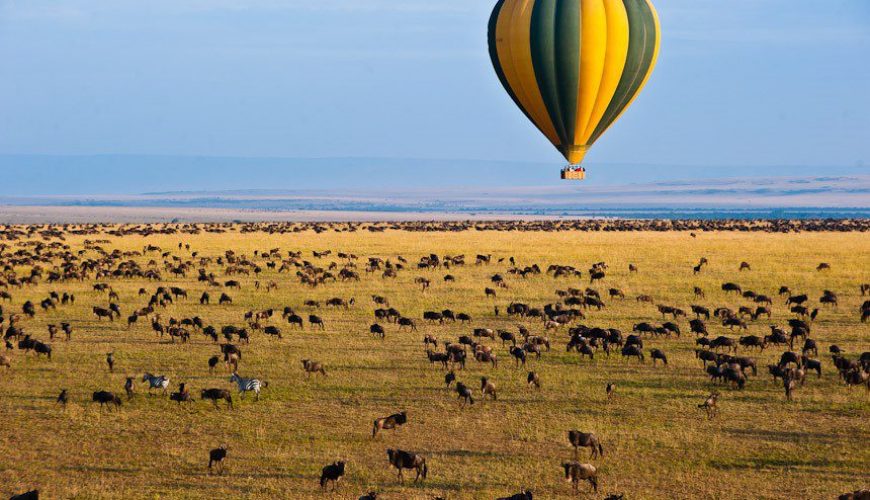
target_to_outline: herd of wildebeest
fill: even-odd
[[[720,390],[743,390],[761,370],[782,387],[783,397],[791,401],[804,385],[832,370],[844,388],[870,389],[870,352],[849,352],[832,343],[822,347],[813,330],[817,316],[839,306],[837,289],[813,297],[784,283],[776,290],[753,290],[740,285],[740,275],[753,272],[750,261],[734,266],[734,278],[713,291],[694,286],[694,304],[667,304],[650,295],[629,296],[607,279],[612,265],[604,261],[581,267],[576,264],[520,265],[512,255],[359,256],[336,248],[305,252],[276,248],[257,250],[250,256],[228,248],[218,255],[202,255],[184,239],[200,233],[251,232],[278,234],[306,231],[479,231],[651,231],[682,230],[694,237],[704,231],[754,231],[777,232],[870,230],[868,220],[827,221],[594,221],[269,224],[249,224],[9,226],[0,228],[0,319],[6,343],[0,366],[13,370],[28,352],[50,361],[59,343],[76,342],[76,329],[69,320],[49,324],[46,331],[33,331],[28,322],[43,312],[83,306],[67,284],[88,282],[101,299],[85,305],[97,320],[118,324],[119,329],[146,323],[160,339],[183,344],[200,335],[215,343],[215,354],[203,362],[211,372],[223,369],[241,397],[250,392],[257,401],[269,381],[240,376],[246,345],[264,338],[280,339],[298,329],[323,330],[333,309],[371,308],[370,335],[385,341],[390,332],[416,332],[419,324],[455,325],[468,333],[445,339],[421,333],[421,368],[427,362],[443,369],[443,385],[456,396],[460,408],[499,398],[496,376],[469,380],[463,374],[467,363],[526,369],[529,391],[539,391],[548,384],[540,373],[526,368],[528,357],[540,358],[558,345],[584,359],[616,355],[633,362],[668,365],[669,353],[655,343],[659,338],[689,336],[694,341],[699,374],[714,386],[708,397],[697,404],[701,418],[715,419],[720,406]],[[314,290],[340,281],[351,285],[364,279],[391,280],[404,273],[415,275],[414,283],[424,295],[435,280],[449,283],[457,279],[451,272],[465,265],[487,268],[488,282],[480,284],[480,296],[491,301],[492,315],[522,320],[515,329],[490,328],[467,312],[441,308],[414,315],[391,306],[389,296],[335,297],[322,301],[309,299],[277,309],[249,310],[233,324],[212,324],[205,316],[173,317],[166,312],[173,303],[232,304],[234,292],[245,286],[265,295],[291,281]],[[179,404],[194,404],[192,388],[156,373],[126,378],[124,387],[96,387],[88,399],[111,411],[136,395],[138,384]],[[606,445],[595,433],[565,428],[566,441],[574,450],[573,458],[562,463],[562,472],[575,491],[585,482],[597,493],[600,479],[594,461],[603,459]],[[633,325],[632,332],[585,324],[610,302],[629,300],[650,308],[650,319]],[[499,301],[510,280],[531,276],[549,276],[554,284],[552,301],[540,304]],[[395,469],[400,482],[412,470],[415,482],[426,480],[430,470],[425,456],[406,450],[389,447],[384,464]],[[171,249],[148,244],[136,252],[112,249],[112,237],[155,234],[176,236],[179,243]],[[198,399],[233,409],[233,392],[225,387],[201,387]],[[403,410],[374,420],[371,437],[406,424],[413,417]],[[319,481],[321,488],[336,487],[348,471],[345,460],[324,466]],[[315,359],[299,359],[299,371],[305,378],[330,376],[329,366]],[[138,303],[123,304],[112,283],[141,281]],[[208,452],[208,471],[221,474],[231,448],[224,444]],[[870,284],[854,283],[855,289],[868,298],[854,314],[856,323],[870,321]],[[770,349],[782,351],[778,362],[759,367],[752,353]],[[199,291],[165,284],[161,281],[195,275]],[[738,308],[701,306],[730,295],[743,303]],[[42,299],[23,299],[36,284],[48,284],[52,290]],[[769,321],[767,335],[747,335],[748,324]],[[72,398],[84,398],[58,386],[57,404],[65,406]],[[703,274],[709,261],[701,256],[686,276]],[[870,489],[840,495],[840,499],[870,499]],[[774,308],[791,316],[785,324],[769,322]],[[73,248],[64,241],[71,235],[87,237],[82,248]],[[614,382],[600,388],[607,401],[619,392]],[[103,353],[107,371],[115,371],[115,353]],[[827,273],[835,263],[821,262],[808,272]],[[504,499],[533,499],[533,492],[527,489]],[[37,489],[11,498],[39,498]],[[629,274],[644,272],[636,264],[627,264]],[[713,326],[733,333],[710,336]],[[590,449],[588,462],[580,459],[580,448]],[[359,499],[376,499],[379,493],[371,491]],[[273,279],[260,279],[265,269]]]

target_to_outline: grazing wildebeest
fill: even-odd
[[[282,339],[282,335],[280,329],[274,326],[266,326],[263,331],[264,333],[265,334],[273,337],[277,337],[278,339]]]
[[[213,373],[214,369],[219,362],[221,357],[217,356],[213,356],[208,359],[209,373]]]
[[[359,497],[358,500],[377,500],[378,496],[377,492],[373,491],[371,491]]]
[[[726,350],[733,350],[736,354],[737,350],[737,343],[732,339],[724,336],[720,336],[710,342],[710,348],[714,350],[721,348],[726,348]]]
[[[818,378],[821,378],[822,372],[822,368],[821,361],[807,358],[808,357],[803,357],[803,368],[808,371],[813,370],[817,372]]]
[[[323,490],[331,481],[333,484],[333,492],[337,487],[339,482],[343,477],[345,473],[346,463],[345,461],[336,461],[329,465],[323,467],[320,479],[320,486]]]
[[[471,389],[461,382],[457,382],[456,389],[457,395],[458,393],[458,398],[462,400],[462,408],[467,404],[473,405],[474,401]]]
[[[300,329],[304,326],[302,317],[296,314],[290,314],[292,315],[288,315],[287,320],[289,324],[293,325],[297,325]]]
[[[201,399],[206,400],[212,400],[212,401],[216,409],[218,404],[218,400],[225,400],[229,409],[233,409],[233,405],[230,391],[224,389],[212,388],[210,389],[205,389],[201,391]]]
[[[445,374],[444,382],[445,381],[446,388],[449,389],[451,385],[456,379],[455,373],[452,370]]]
[[[661,360],[666,366],[668,363],[667,358],[664,352],[658,349],[652,349],[650,352],[653,363],[655,367],[656,360]]]
[[[808,297],[805,293],[801,295],[792,295],[787,298],[786,303],[789,306],[793,304],[797,305],[801,305],[808,301]]]
[[[310,379],[312,373],[319,373],[326,378],[327,374],[325,369],[325,365],[319,362],[307,359],[301,360],[305,372],[308,378]]]
[[[56,404],[60,404],[64,406],[66,406],[68,402],[68,393],[67,389],[62,389],[56,400]]]
[[[537,389],[541,389],[541,385],[539,375],[535,372],[529,372],[527,378],[527,386],[533,386]]]
[[[133,398],[134,392],[134,378],[132,377],[126,377],[124,388],[129,400]]]
[[[224,461],[227,457],[228,447],[225,443],[218,448],[210,450],[209,454],[208,473],[211,474],[213,469],[213,465],[217,465],[218,472],[219,476],[223,474],[224,466]]]
[[[400,317],[397,321],[399,327],[399,331],[405,328],[409,328],[413,331],[417,331],[417,329],[415,321],[409,318],[404,317]]]
[[[438,362],[442,364],[442,367],[446,369],[447,365],[450,360],[450,353],[433,352],[428,350],[426,352],[427,357],[431,364]]]
[[[747,349],[752,348],[759,348],[763,352],[766,346],[766,343],[764,339],[755,335],[746,336],[740,337],[738,341],[739,345]]]
[[[321,330],[325,330],[325,327],[323,319],[316,315],[311,314],[313,315],[309,315],[309,322],[313,330],[317,325]]]
[[[376,419],[373,424],[372,437],[375,438],[379,431],[396,429],[401,426],[407,423],[407,413],[404,411],[396,413],[386,417]]]
[[[642,350],[639,346],[635,345],[627,345],[622,348],[621,353],[622,357],[637,357],[640,362],[644,362],[645,358]]]
[[[520,347],[512,346],[510,349],[510,355],[515,359],[515,363],[516,367],[519,367],[521,363],[525,367],[526,359],[526,351]]]
[[[369,330],[371,335],[379,336],[382,340],[385,339],[385,331],[384,327],[376,323],[371,325]]]
[[[579,447],[591,448],[591,458],[596,458],[603,457],[603,448],[597,436],[593,433],[585,433],[575,430],[570,430],[568,433],[568,438],[569,442],[574,449],[575,459],[579,453]]]
[[[481,377],[481,392],[483,400],[485,401],[487,396],[491,397],[493,400],[497,400],[497,390],[495,384],[486,377]]]
[[[398,476],[401,482],[404,482],[403,473],[403,469],[416,469],[415,484],[421,477],[425,480],[428,474],[428,467],[425,458],[410,452],[396,449],[388,449],[387,452],[389,463],[398,470]]]
[[[107,391],[97,391],[92,394],[92,401],[100,403],[100,410],[105,406],[111,410],[111,406],[108,406],[112,404],[119,408],[122,403],[120,398],[112,393]]]
[[[513,333],[506,330],[498,330],[498,336],[502,342],[502,345],[505,345],[506,342],[511,342],[515,347],[516,343],[516,337]]]
[[[596,493],[598,487],[597,476],[597,470],[592,464],[582,464],[575,461],[562,463],[565,474],[565,478],[567,482],[572,483],[572,487],[576,492],[579,488],[579,483],[582,481],[588,481]]]

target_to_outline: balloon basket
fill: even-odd
[[[586,176],[585,168],[581,167],[567,167],[561,170],[561,180],[584,180]]]

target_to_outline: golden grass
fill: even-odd
[[[254,277],[244,278],[231,306],[200,306],[196,299],[206,287],[190,277],[162,283],[186,287],[191,297],[162,312],[163,318],[199,315],[210,325],[241,324],[244,311],[289,305],[304,313],[304,299],[357,298],[351,310],[322,310],[327,331],[293,330],[275,317],[285,336],[281,341],[256,334],[244,353],[240,374],[270,381],[259,402],[239,401],[225,371],[210,376],[205,362],[218,348],[201,334],[184,346],[156,338],[146,320],[128,330],[123,322],[98,322],[89,308],[106,302],[105,294],[91,291],[92,281],[37,286],[13,291],[14,301],[3,308],[18,311],[25,299],[41,300],[52,290],[76,292],[77,303],[23,322],[27,331],[45,341],[47,323],[72,322],[76,331],[71,343],[56,338],[52,362],[15,352],[12,369],[0,374],[0,497],[39,486],[47,498],[352,498],[374,489],[389,499],[423,498],[490,499],[531,487],[537,498],[570,497],[558,464],[573,457],[565,435],[570,428],[598,433],[606,455],[593,463],[600,468],[601,488],[598,496],[581,487],[583,498],[602,498],[608,493],[625,493],[627,498],[826,498],[867,486],[870,467],[870,398],[864,389],[841,386],[826,351],[835,342],[853,356],[868,349],[868,326],[858,323],[859,284],[870,281],[870,241],[865,234],[812,233],[792,234],[704,233],[694,240],[684,233],[413,233],[389,231],[383,234],[355,233],[247,234],[108,237],[107,249],[140,250],[147,243],[176,251],[179,240],[206,256],[217,256],[229,248],[252,257],[254,249],[304,250],[343,250],[364,257],[405,255],[413,264],[422,254],[466,254],[470,265],[450,270],[458,282],[443,284],[444,271],[405,270],[394,281],[363,273],[361,283],[331,284],[314,289],[301,286],[295,276],[265,269],[260,281],[276,280],[281,288],[269,294],[253,290]],[[597,355],[594,363],[565,352],[566,332],[550,333],[555,348],[528,366],[540,374],[544,389],[536,393],[525,386],[526,370],[516,369],[498,342],[499,367],[494,370],[471,361],[458,378],[476,389],[483,374],[498,384],[500,400],[461,409],[454,393],[443,390],[443,371],[426,362],[421,339],[428,332],[443,340],[470,333],[472,326],[515,329],[518,320],[493,316],[492,307],[517,300],[539,305],[556,300],[554,290],[587,285],[587,280],[508,276],[508,286],[495,301],[482,297],[490,275],[505,271],[508,264],[472,265],[476,253],[516,257],[519,265],[571,264],[583,269],[602,259],[611,266],[605,285],[624,288],[628,300],[607,300],[607,309],[590,313],[586,324],[630,330],[633,323],[661,319],[654,306],[633,301],[639,293],[688,310],[695,284],[707,291],[706,306],[743,304],[718,290],[724,280],[773,296],[782,284],[817,298],[825,288],[839,293],[839,309],[824,309],[814,328],[825,372],[820,381],[812,374],[791,403],[763,372],[782,350],[772,349],[757,357],[761,371],[742,392],[720,387],[720,417],[709,422],[696,407],[713,388],[693,354],[693,336],[649,341],[670,356],[668,368]],[[232,387],[237,408],[231,411],[200,401],[180,407],[161,396],[148,397],[138,382],[138,396],[117,412],[102,412],[89,401],[92,390],[123,391],[124,376],[140,377],[144,371],[169,375],[173,387],[185,380],[196,395],[205,387]],[[369,336],[374,293],[385,295],[404,315],[418,319],[419,333],[401,333],[390,324],[385,342]],[[399,484],[385,457],[388,446],[414,451],[427,457],[431,476],[421,484]],[[321,467],[337,459],[350,460],[348,475],[336,494],[320,492],[318,480]],[[145,305],[136,292],[158,286],[141,280],[114,280],[125,315]],[[423,325],[422,311],[447,308],[473,314],[474,325]],[[406,409],[411,420],[404,428],[370,439],[372,419]],[[225,476],[206,476],[207,451],[223,443],[231,447]],[[330,377],[305,380],[299,359],[312,358],[325,362]],[[69,389],[72,403],[64,410],[53,399],[63,386]],[[608,380],[619,384],[615,400],[606,404],[603,388]],[[790,315],[777,297],[773,322],[783,324]],[[692,276],[691,267],[704,255],[711,265],[701,276]],[[423,274],[434,284],[424,295],[412,280]],[[106,371],[105,352],[115,351],[116,373]],[[767,320],[752,323],[750,333],[767,334]],[[711,334],[737,336],[711,322]],[[752,272],[736,272],[742,259],[752,263]],[[83,236],[67,239],[75,251],[83,246]],[[542,323],[522,320],[535,333],[542,333]],[[829,272],[814,271],[822,260],[833,265]],[[628,275],[629,261],[641,267],[637,275]]]

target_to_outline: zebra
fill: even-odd
[[[165,376],[155,376],[150,373],[145,373],[142,378],[142,382],[148,382],[149,386],[149,395],[152,389],[162,389],[164,394],[165,394],[169,385],[169,378]]]
[[[261,381],[255,378],[243,378],[234,372],[229,378],[230,382],[235,382],[238,386],[240,395],[243,397],[245,392],[251,391],[255,392],[256,397],[255,400],[258,401],[261,388],[265,388],[269,386],[267,381]]]

